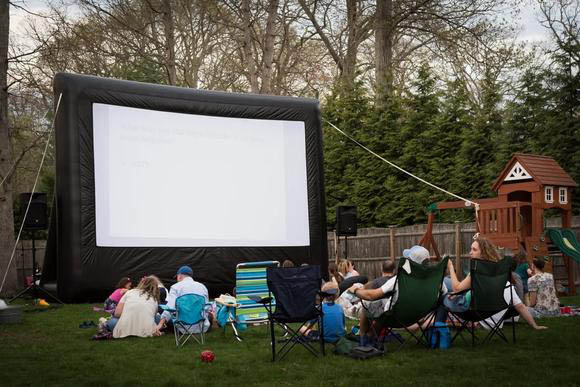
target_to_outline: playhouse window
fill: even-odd
[[[567,189],[563,187],[560,187],[559,190],[559,202],[562,204],[566,204],[567,202]]]
[[[549,203],[553,203],[553,187],[549,186],[546,186],[545,189],[545,202]]]

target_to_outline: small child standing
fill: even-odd
[[[132,285],[131,279],[127,277],[123,277],[118,283],[115,290],[113,292],[104,302],[104,311],[109,313],[113,315],[118,304],[122,297],[127,291],[131,289]]]

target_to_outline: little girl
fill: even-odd
[[[112,315],[115,310],[117,305],[122,297],[127,291],[131,289],[132,286],[131,279],[127,277],[123,277],[118,283],[114,292],[105,300],[104,305],[104,310]]]

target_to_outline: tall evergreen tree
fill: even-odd
[[[324,147],[325,183],[327,210],[327,223],[329,227],[333,227],[335,220],[335,207],[339,205],[354,204],[356,199],[353,191],[353,187],[360,174],[357,168],[358,161],[364,154],[363,150],[329,125],[325,124],[324,129]],[[323,113],[323,117],[346,133],[355,138],[359,138],[360,134],[366,130],[367,116],[370,110],[370,101],[367,93],[359,81],[350,87],[338,83],[327,100]]]
[[[464,165],[457,165],[459,159],[457,156],[462,148],[462,134],[471,132],[473,123],[474,115],[469,100],[464,82],[460,79],[456,79],[447,84],[442,104],[438,125],[441,136],[440,142],[441,148],[445,150],[447,155],[441,160],[445,170],[441,184],[449,191],[464,197],[469,196],[470,192],[468,188],[461,180],[462,175],[460,172]],[[472,218],[472,213],[463,211],[443,211],[441,214],[441,220],[447,222],[457,220],[461,220],[465,221]],[[454,198],[447,196],[441,200],[455,200]]]
[[[472,126],[464,129],[461,134],[461,147],[457,155],[456,166],[458,175],[457,180],[459,184],[463,185],[467,196],[473,198],[483,198],[491,196],[491,185],[505,162],[505,153],[504,146],[501,142],[502,118],[499,106],[501,99],[498,84],[489,72],[484,78],[481,85],[482,95],[481,103],[475,114]]]
[[[439,147],[440,133],[438,129],[439,99],[434,78],[430,67],[425,63],[420,66],[416,80],[412,84],[412,93],[408,101],[405,123],[401,129],[401,137],[404,141],[403,152],[399,160],[401,167],[416,175],[428,181],[439,183],[444,173],[440,159],[443,152]],[[401,220],[402,224],[411,224],[425,221],[426,212],[424,208],[439,197],[432,189],[415,179],[405,175],[402,179],[397,191],[399,196],[399,203],[402,211]]]

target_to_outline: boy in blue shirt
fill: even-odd
[[[335,343],[346,334],[345,323],[345,318],[342,306],[334,302],[338,296],[339,288],[334,282],[327,282],[322,287],[322,292],[332,292],[332,289],[336,289],[334,294],[324,299],[322,305],[323,316],[322,320],[324,335],[324,341],[328,343]],[[315,322],[313,321],[310,326],[302,331],[303,335],[311,337],[318,337],[320,333],[311,330]]]

